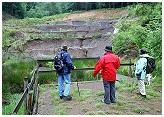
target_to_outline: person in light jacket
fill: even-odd
[[[117,102],[116,101],[115,93],[116,91],[115,87],[116,75],[116,71],[120,66],[120,61],[119,57],[112,53],[112,46],[106,46],[105,48],[105,52],[103,56],[98,61],[94,69],[93,76],[94,78],[97,75],[100,70],[101,70],[101,72],[103,80],[104,89],[105,91],[104,98],[101,100],[102,102],[108,104]]]
[[[140,59],[137,61],[135,71],[135,76],[138,80],[139,94],[144,97],[146,98],[146,94],[145,85],[144,81],[146,77],[146,71],[147,61],[146,57],[150,57],[148,56],[150,55],[146,54],[146,50],[144,48],[140,48],[142,49],[139,49]]]

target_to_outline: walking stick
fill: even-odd
[[[78,84],[78,79],[75,71],[75,74],[77,85],[78,90],[79,94],[80,97],[80,92]]]

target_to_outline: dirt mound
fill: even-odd
[[[74,20],[89,19],[108,19],[116,17],[115,18],[126,16],[128,12],[128,10],[108,10],[100,11],[96,10],[98,11],[92,11],[80,13],[77,13],[69,15],[63,18],[62,20]]]

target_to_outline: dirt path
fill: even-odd
[[[112,104],[108,105],[101,103],[101,99],[103,98],[103,90],[104,92],[102,81],[95,81],[91,82],[79,83],[80,93],[80,97],[78,94],[76,83],[71,84],[71,90],[70,95],[74,96],[72,97],[74,98],[70,101],[66,101],[68,102],[59,99],[57,91],[57,86],[54,85],[47,87],[47,89],[40,93],[38,114],[43,115],[99,115],[97,114],[105,115],[109,114],[110,115],[139,115],[137,114],[144,115],[161,115],[162,113],[162,98],[160,97],[155,97],[151,98],[151,94],[148,93],[147,99],[145,99],[137,95],[136,93],[138,90],[134,88],[134,89],[130,91],[126,89],[127,87],[123,86],[126,84],[119,84],[122,82],[116,82],[116,89],[117,89],[116,93],[117,99],[117,103]],[[161,89],[157,89],[160,90],[161,92]]]

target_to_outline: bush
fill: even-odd
[[[26,62],[22,62],[7,64],[3,64],[2,67],[2,94],[4,98],[6,93],[7,94],[9,92],[13,92],[13,93],[22,91],[23,89],[24,84],[23,86],[24,77],[27,76],[28,76],[29,80],[31,80],[31,77],[30,72],[34,69],[35,65],[36,65],[34,60],[33,60]]]
[[[115,36],[113,40],[112,41],[114,47],[114,51],[118,52],[120,50],[127,54],[131,49],[134,50],[138,51],[138,49],[144,47],[149,53],[149,55],[153,56],[156,60],[156,72],[153,72],[153,75],[157,75],[161,76],[162,74],[162,68],[161,64],[162,60],[162,4],[160,3],[149,3],[147,4],[138,4],[130,9],[130,15],[137,16],[139,16],[133,20],[123,20],[119,22],[116,26],[119,31]]]

